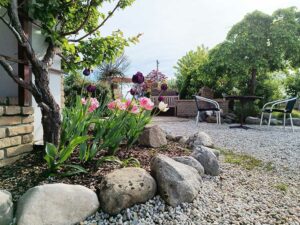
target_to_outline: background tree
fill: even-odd
[[[291,96],[299,96],[300,94],[300,72],[298,68],[296,71],[290,72],[287,76],[286,80],[285,81],[286,92]]]
[[[97,80],[101,82],[102,81],[108,81],[110,86],[112,97],[114,100],[114,83],[112,82],[113,78],[114,78],[118,77],[123,78],[127,75],[125,74],[128,69],[130,65],[130,61],[126,55],[123,54],[115,60],[108,62],[104,62],[99,66],[98,66],[96,71],[97,76]]]
[[[124,9],[135,1],[133,0],[89,0],[85,1],[77,0],[55,0],[51,1],[45,0],[25,1],[11,0],[5,4],[1,4],[1,7],[5,9],[6,13],[0,17],[1,22],[7,26],[15,36],[20,46],[25,51],[28,62],[31,66],[34,77],[34,82],[29,83],[20,78],[13,69],[11,65],[4,56],[0,56],[0,63],[10,77],[19,85],[31,92],[42,112],[42,123],[44,131],[44,142],[50,142],[57,146],[60,139],[60,129],[61,121],[59,105],[55,101],[50,91],[49,84],[48,71],[51,66],[55,55],[60,55],[64,60],[63,67],[66,72],[74,71],[100,64],[104,61],[108,61],[119,55],[130,42],[136,43],[138,37],[125,39],[121,31],[115,31],[109,36],[102,37],[99,30],[118,9]],[[41,29],[42,33],[45,37],[47,48],[45,55],[40,60],[37,55],[24,31],[19,16],[21,15]],[[100,11],[102,6],[107,3],[114,4],[111,11],[104,13]]]
[[[177,84],[180,95],[180,98],[184,99],[188,98],[192,98],[192,95],[198,93],[200,87],[208,83],[208,78],[207,74],[203,70],[203,66],[207,63],[208,57],[208,50],[204,46],[200,46],[194,51],[190,51],[184,56],[178,60],[177,65],[173,68],[175,68],[175,75],[177,79]]]
[[[256,87],[266,82],[267,79],[271,79],[267,73],[285,69],[290,66],[294,67],[299,65],[300,40],[299,35],[300,28],[299,26],[300,22],[299,13],[296,8],[289,8],[287,9],[281,9],[277,11],[271,16],[258,11],[249,14],[240,22],[233,26],[229,32],[225,41],[210,51],[209,58],[209,62],[205,70],[213,77],[215,81],[224,80],[229,80],[231,85],[239,88],[243,94],[253,95],[257,94]]]

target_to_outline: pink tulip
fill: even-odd
[[[140,97],[139,103],[140,101],[140,106],[145,109],[148,110],[152,110],[154,106],[154,104],[149,98],[143,97],[141,99]]]
[[[107,106],[109,110],[114,110],[116,107],[116,103],[117,102],[113,101],[109,103],[108,104]]]
[[[139,107],[137,105],[133,105],[131,111],[131,113],[136,114],[138,114],[140,111]]]
[[[88,111],[91,112],[95,111],[99,106],[99,103],[97,99],[95,98],[91,98],[90,101],[90,105]]]
[[[85,98],[81,98],[81,103],[84,105],[86,105],[87,102]]]
[[[126,108],[129,108],[130,107],[132,102],[130,101],[132,100],[127,100],[125,103]]]

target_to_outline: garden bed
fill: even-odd
[[[97,161],[105,153],[100,151],[98,155],[91,161],[85,164],[85,167],[88,172],[67,177],[57,176],[50,177],[47,168],[46,164],[43,158],[43,153],[36,150],[14,164],[0,169],[0,189],[4,189],[12,193],[14,202],[16,202],[22,194],[26,192],[28,189],[41,184],[50,183],[58,183],[77,184],[85,186],[95,191],[103,176],[113,170],[121,167],[122,166],[115,163],[104,163],[100,166],[97,166]],[[124,146],[119,150],[117,155],[121,161],[133,157],[137,159],[140,163],[141,167],[150,172],[150,161],[153,156],[159,153],[172,157],[177,156],[189,155],[190,151],[180,144],[173,142],[169,142],[166,146],[159,148],[150,148],[139,146],[135,146],[128,150]],[[75,155],[69,160],[69,164],[75,163],[78,164],[78,156]]]

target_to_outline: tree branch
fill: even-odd
[[[52,42],[49,42],[48,45],[47,50],[42,60],[43,63],[48,64],[49,64],[51,60],[52,60],[54,56],[56,51],[55,52],[55,47]]]
[[[11,1],[8,8],[8,14],[11,20],[11,24],[9,24],[9,27],[13,32],[17,38],[20,45],[25,48],[26,53],[31,63],[35,65],[39,65],[41,63],[40,62],[36,57],[34,53],[34,51],[23,29],[19,19],[18,10],[18,5],[17,0],[11,0]]]
[[[0,56],[0,64],[11,78],[19,85],[24,88],[28,90],[33,94],[38,94],[37,88],[35,86],[32,82],[28,83],[26,82],[21,78],[15,74],[14,75],[14,71],[12,67],[6,60],[3,56]]]
[[[84,26],[87,22],[89,18],[90,14],[91,5],[93,1],[94,0],[91,0],[89,4],[88,3],[88,7],[87,14],[84,20],[80,25],[79,27],[72,31],[61,33],[60,34],[60,35],[65,36],[66,36],[78,33]]]
[[[105,24],[110,17],[112,17],[112,16],[116,10],[120,7],[120,4],[122,0],[119,0],[118,2],[112,11],[108,13],[107,17],[95,28],[91,31],[81,37],[77,39],[71,39],[68,41],[73,42],[78,42],[92,34]]]

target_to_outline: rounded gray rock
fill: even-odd
[[[204,175],[204,169],[200,162],[194,158],[190,156],[181,156],[177,157],[173,157],[173,159],[176,161],[192,167],[196,169],[201,176]]]
[[[158,190],[161,196],[168,204],[172,206],[176,206],[184,202],[192,202],[197,196],[201,189],[202,185],[202,180],[197,170],[192,167],[178,162],[164,155],[159,154],[153,157],[151,161],[151,172],[157,182]]]
[[[138,140],[139,144],[143,145],[144,146],[158,148],[156,147],[161,147],[165,145],[167,145],[166,133],[158,126],[156,125],[152,126],[149,126],[145,127],[144,131],[143,131]]]
[[[58,183],[60,184],[46,184],[29,189],[20,199],[18,203],[16,215],[17,223],[19,225],[66,225],[78,223],[96,212],[99,207],[99,202],[96,193],[86,187],[79,185],[71,185]]]
[[[12,222],[13,218],[13,205],[12,198],[11,194],[7,191],[3,190],[0,190],[0,225],[8,225]]]
[[[102,210],[109,214],[114,215],[118,214],[121,210],[132,206],[138,203],[143,203],[152,198],[156,193],[156,183],[153,177],[145,170],[141,168],[135,168],[129,167],[127,168],[119,169],[112,172],[106,175],[101,182],[99,190],[99,197],[101,205]]]
[[[204,168],[205,174],[211,175],[214,176],[218,176],[220,172],[219,164],[218,160],[216,156],[213,152],[213,149],[211,149],[207,147],[202,146],[194,149],[193,153],[190,155],[199,161]]]

